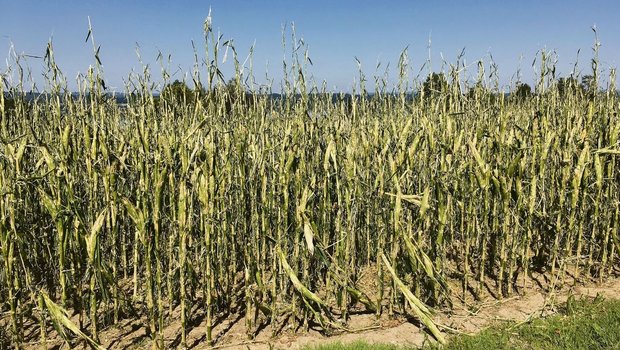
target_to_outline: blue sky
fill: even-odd
[[[590,26],[597,25],[601,44],[602,69],[606,71],[618,65],[620,58],[620,20],[620,1],[541,1],[365,1],[282,1],[182,1],[60,1],[0,0],[0,44],[1,70],[5,69],[4,59],[8,57],[11,41],[18,53],[42,55],[48,40],[52,37],[57,61],[72,85],[77,72],[85,72],[94,61],[91,45],[84,42],[87,31],[87,16],[91,17],[95,39],[101,47],[101,56],[108,85],[122,91],[122,79],[133,69],[140,70],[135,51],[137,42],[140,46],[144,62],[151,64],[153,78],[161,77],[155,60],[158,51],[172,55],[173,71],[189,71],[193,62],[191,40],[195,41],[203,56],[203,22],[211,7],[214,29],[221,31],[224,39],[233,39],[240,55],[245,57],[255,41],[254,70],[258,81],[264,81],[265,71],[275,80],[274,89],[278,90],[282,67],[281,29],[283,24],[294,22],[298,36],[308,44],[313,65],[309,71],[319,83],[326,79],[329,89],[350,91],[357,74],[356,57],[360,59],[365,73],[371,81],[378,61],[382,62],[382,70],[389,62],[391,77],[395,76],[399,53],[408,45],[414,76],[428,57],[427,44],[431,37],[433,69],[440,69],[442,57],[452,64],[464,47],[466,63],[472,64],[469,74],[472,78],[476,76],[476,61],[482,58],[488,62],[490,53],[498,66],[502,85],[507,85],[520,66],[524,81],[532,83],[535,75],[531,65],[537,52],[544,48],[556,51],[558,56],[558,74],[569,74],[581,48],[579,59],[583,74],[587,73],[594,37]],[[33,75],[40,76],[41,60],[29,59]],[[232,60],[228,60],[224,68],[227,77],[232,71]],[[182,73],[177,73],[176,78],[183,79]]]

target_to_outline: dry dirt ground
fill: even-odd
[[[454,297],[452,310],[439,310],[434,318],[446,334],[475,333],[497,322],[512,321],[521,322],[533,317],[544,316],[555,312],[556,306],[565,302],[569,295],[594,297],[600,294],[607,298],[620,299],[620,275],[609,277],[603,284],[588,280],[575,283],[568,274],[563,287],[550,292],[549,281],[546,275],[535,274],[530,278],[523,280],[517,293],[499,300],[494,296],[490,285],[478,301],[469,296],[464,301],[456,284],[453,288]],[[247,341],[243,315],[232,315],[219,322],[212,332],[216,341],[214,348],[237,349],[299,349],[305,346],[336,342],[346,343],[360,340],[370,343],[377,343],[407,345],[422,345],[432,339],[420,326],[413,315],[396,315],[391,318],[385,316],[377,320],[374,314],[361,312],[350,316],[348,327],[351,332],[342,332],[326,336],[311,327],[306,333],[300,329],[296,331],[284,324],[276,339],[271,337],[272,331],[271,326],[266,326],[258,332],[254,340]],[[103,347],[111,349],[149,349],[152,344],[146,333],[147,324],[145,319],[139,320],[123,320],[118,325],[102,329],[100,335]],[[198,305],[193,310],[193,323],[187,337],[187,344],[192,349],[206,349],[204,316]],[[180,321],[176,321],[166,326],[164,334],[167,348],[177,348],[180,342]],[[27,328],[26,337],[29,341],[26,348],[41,348],[38,342],[39,326],[33,323]],[[69,347],[58,340],[54,340],[54,331],[49,328],[47,348],[64,349]]]

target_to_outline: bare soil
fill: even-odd
[[[449,335],[475,333],[498,322],[525,322],[531,318],[549,315],[557,311],[557,306],[565,302],[570,295],[577,297],[592,297],[601,295],[607,298],[620,299],[620,275],[609,276],[603,284],[592,280],[575,281],[568,272],[562,288],[553,289],[547,275],[534,273],[531,277],[519,281],[517,291],[510,296],[498,299],[494,293],[494,286],[489,285],[477,299],[469,292],[464,297],[460,291],[460,282],[453,281],[451,285],[453,297],[451,309],[438,310],[434,318],[440,329]],[[337,332],[328,336],[319,331],[318,327],[309,324],[307,332],[302,326],[295,330],[286,323],[280,326],[277,337],[272,337],[273,331],[269,325],[259,329],[254,339],[248,341],[244,317],[242,313],[221,316],[213,330],[215,348],[238,349],[299,349],[307,346],[335,342],[347,343],[361,340],[368,343],[376,343],[420,346],[433,340],[421,327],[413,315],[395,313],[390,317],[386,314],[378,319],[371,313],[361,311],[350,314],[347,324],[348,331]],[[152,343],[147,333],[147,319],[134,319],[121,320],[117,325],[100,330],[100,340],[106,349],[151,349]],[[200,304],[192,308],[190,330],[187,336],[187,344],[192,349],[208,349],[205,339],[205,318]],[[164,333],[167,348],[179,348],[181,323],[178,308],[173,311],[173,322],[166,325]],[[39,327],[34,318],[26,323],[26,349],[39,349]],[[61,341],[50,326],[48,330],[47,348],[64,349],[69,347]],[[0,327],[7,321],[5,316],[0,322]],[[77,323],[78,319],[75,315],[72,320]]]

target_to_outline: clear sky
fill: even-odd
[[[58,64],[72,84],[77,72],[85,72],[94,61],[92,47],[84,42],[87,31],[87,16],[91,17],[95,39],[101,47],[101,58],[108,85],[122,91],[122,79],[133,69],[141,70],[135,53],[136,43],[140,45],[144,62],[152,64],[154,79],[160,78],[159,69],[155,62],[158,50],[171,55],[174,66],[186,71],[192,68],[193,56],[191,40],[195,40],[203,56],[203,22],[211,7],[214,29],[221,31],[224,39],[233,39],[240,55],[245,57],[255,41],[254,69],[258,80],[263,82],[266,68],[278,87],[282,69],[281,33],[283,24],[294,22],[298,36],[308,44],[312,65],[310,72],[318,82],[326,80],[331,90],[350,90],[357,73],[356,57],[360,59],[363,68],[370,81],[378,61],[382,61],[382,70],[389,62],[393,78],[399,54],[407,45],[412,65],[417,73],[428,56],[427,44],[431,37],[433,68],[440,69],[441,57],[452,64],[464,47],[467,64],[473,63],[468,75],[475,77],[477,60],[484,58],[487,62],[490,54],[498,65],[502,84],[507,85],[520,66],[524,81],[531,83],[535,75],[531,65],[536,53],[543,48],[556,51],[558,55],[558,74],[569,74],[580,50],[579,61],[583,74],[587,73],[594,36],[590,28],[596,24],[601,44],[601,67],[605,72],[618,65],[620,58],[620,0],[580,1],[571,0],[471,1],[368,1],[330,0],[308,1],[258,0],[232,1],[137,0],[63,1],[0,0],[0,58],[8,58],[11,41],[19,54],[43,55],[48,41],[52,36]],[[42,60],[28,59],[34,75],[40,75]],[[224,71],[229,77],[233,60],[228,60]],[[177,73],[176,78],[183,79],[182,73]],[[7,67],[2,61],[1,71]]]

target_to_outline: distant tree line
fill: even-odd
[[[234,103],[243,101],[247,103],[253,101],[256,96],[240,87],[235,80],[231,79],[227,84],[223,84],[208,92],[201,85],[191,89],[185,82],[177,80],[165,85],[158,96],[154,96],[157,106],[162,98],[168,101],[176,101],[180,103],[192,103],[201,98],[207,98],[211,95],[218,93],[220,98],[225,98],[227,113],[231,110]],[[592,75],[583,75],[580,82],[576,77],[561,77],[555,83],[560,97],[577,96],[593,97],[599,90]],[[452,86],[444,73],[433,72],[427,76],[417,93],[413,93],[411,97],[423,98],[431,100],[443,96],[449,100]],[[519,82],[509,95],[521,100],[525,100],[536,93],[528,83]],[[479,83],[463,92],[465,96],[473,98],[478,91],[491,95],[495,95]],[[9,93],[4,93],[4,110],[7,115],[12,113],[15,108],[15,102]],[[339,98],[335,95],[334,102],[343,102],[347,104],[353,103],[354,97],[348,94]]]
[[[203,86],[199,85],[191,88],[184,82],[177,80],[169,84],[165,85],[160,94],[156,98],[156,103],[162,99],[184,103],[191,103],[197,101],[197,99],[206,99],[218,94],[218,98],[225,100],[227,113],[231,111],[233,104],[242,102],[249,103],[255,100],[252,93],[243,88],[236,80],[232,79],[225,84],[219,85],[208,92]]]
[[[581,77],[581,82],[576,78],[572,76],[570,77],[561,77],[556,82],[556,87],[560,97],[563,98],[569,96],[574,96],[579,95],[591,98],[599,91],[594,78],[592,75],[585,75]],[[534,94],[531,86],[525,83],[518,83],[516,88],[513,94],[520,99],[524,99],[529,97]]]
[[[225,95],[231,104],[241,98],[247,101],[251,100],[252,93],[238,86],[235,80],[231,79],[225,84],[218,86],[213,91],[207,92],[202,86],[191,88],[184,82],[177,80],[164,86],[157,98],[165,98],[169,100],[190,102],[194,101],[198,98],[203,98],[207,97],[211,94],[216,94]],[[556,86],[560,96],[563,97],[580,94],[590,97],[594,95],[598,90],[593,75],[585,75],[581,77],[581,81],[574,77],[561,77],[556,82]],[[448,80],[444,73],[433,72],[428,75],[417,92],[412,94],[419,96],[424,96],[427,98],[434,98],[448,95],[454,87]],[[509,95],[522,99],[528,98],[536,93],[528,83],[518,82],[514,90]],[[462,92],[466,97],[474,97],[476,91],[480,91],[488,94],[493,94],[480,82]],[[352,99],[350,96],[344,99],[351,103]]]

